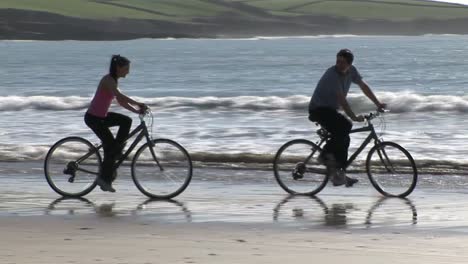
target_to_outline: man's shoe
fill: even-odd
[[[344,186],[349,187],[351,187],[360,180],[353,178],[351,178],[346,176],[346,185]]]
[[[339,186],[343,185],[347,183],[346,178],[347,178],[344,171],[340,169],[338,170],[335,169],[335,173],[331,175],[330,174],[330,179],[333,184],[333,186]]]
[[[117,191],[112,187],[112,185],[111,184],[103,180],[102,178],[98,177],[98,179],[96,181],[97,185],[100,186],[100,187],[102,191],[111,192],[113,193]]]

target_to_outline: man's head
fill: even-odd
[[[354,57],[353,53],[348,49],[343,49],[339,51],[336,56],[336,67],[339,72],[346,73],[353,63]]]

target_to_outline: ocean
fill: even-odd
[[[124,41],[0,41],[0,56],[3,60],[0,70],[0,161],[41,162],[51,145],[61,138],[72,135],[84,137],[97,144],[97,139],[83,121],[83,116],[100,79],[107,72],[111,54],[120,54],[132,60],[130,74],[120,81],[120,89],[128,95],[149,105],[154,113],[153,138],[168,138],[178,141],[188,150],[194,160],[211,160],[210,165],[233,168],[263,165],[269,167],[277,149],[285,142],[299,137],[317,141],[316,126],[308,120],[307,106],[316,84],[326,69],[334,64],[336,52],[342,48],[352,49],[356,57],[354,64],[380,100],[388,104],[390,112],[374,122],[383,140],[397,142],[410,152],[420,167],[429,168],[444,174],[466,174],[468,169],[468,61],[467,35],[382,36],[361,36],[337,35],[303,37],[261,37],[245,39],[143,39]],[[371,112],[376,108],[354,84],[348,98],[355,112],[363,114]],[[351,150],[356,149],[366,134],[352,134]],[[139,123],[138,117],[115,104],[111,110],[129,114],[133,119],[133,127]],[[365,152],[358,159],[365,160]],[[363,125],[355,122],[354,127]]]

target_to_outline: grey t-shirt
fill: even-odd
[[[352,83],[359,83],[362,78],[360,74],[357,69],[353,66],[351,66],[346,74],[339,73],[333,65],[326,71],[318,83],[316,87],[313,95],[310,101],[309,107],[309,111],[319,107],[327,107],[335,109],[339,109],[339,104],[337,96],[337,93],[340,89],[346,97]]]

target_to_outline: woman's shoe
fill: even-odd
[[[111,183],[109,183],[103,180],[102,178],[98,177],[96,181],[97,185],[100,186],[101,190],[108,192],[116,192],[116,190],[112,187]]]

